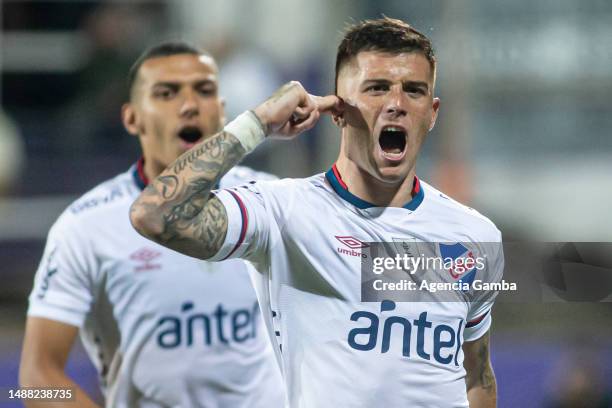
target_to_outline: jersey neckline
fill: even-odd
[[[362,199],[351,193],[348,189],[348,187],[342,179],[335,163],[325,174],[325,176],[332,188],[341,198],[360,209],[366,209],[380,206],[378,206]],[[417,176],[415,175],[411,193],[413,198],[402,207],[403,208],[413,211],[417,209],[424,199],[424,191]]]
[[[136,185],[138,186],[140,190],[144,190],[144,188],[150,183],[144,172],[144,157],[140,157],[136,163],[133,169],[132,174],[133,179]]]

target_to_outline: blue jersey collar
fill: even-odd
[[[325,176],[333,189],[341,198],[360,209],[365,209],[375,207],[377,206],[358,197],[350,192],[347,185],[343,181],[335,164],[334,164],[331,169],[326,172]],[[417,209],[424,199],[424,192],[419,180],[415,175],[412,190],[412,199],[402,207],[412,211]]]

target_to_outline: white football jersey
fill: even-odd
[[[486,333],[491,324],[490,309],[493,302],[361,302],[361,251],[352,249],[362,243],[403,241],[472,243],[501,242],[501,234],[492,222],[477,212],[450,199],[432,187],[415,179],[412,200],[402,208],[376,207],[350,193],[334,166],[329,172],[304,179],[289,179],[249,184],[217,192],[227,211],[229,223],[225,244],[211,260],[240,257],[250,260],[261,274],[256,287],[266,323],[281,365],[291,407],[325,408],[330,407],[468,407],[462,349],[463,342],[476,340]],[[485,274],[488,281],[500,281],[503,268],[503,256],[497,244],[500,253],[488,254],[486,266],[479,274]]]
[[[28,315],[47,318],[79,327],[83,344],[99,373],[107,407],[219,407],[280,407],[284,405],[284,391],[279,369],[267,336],[250,278],[251,264],[238,260],[216,263],[206,262],[183,255],[154,243],[139,235],[130,225],[129,208],[144,187],[145,180],[141,160],[128,171],[96,187],[68,207],[51,228],[30,298]],[[221,188],[257,179],[272,179],[269,175],[238,166],[222,179]]]

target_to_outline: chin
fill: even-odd
[[[408,175],[409,171],[405,169],[405,166],[379,166],[378,172],[382,181],[390,183],[395,183],[402,182]]]

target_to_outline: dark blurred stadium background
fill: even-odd
[[[96,184],[124,170],[139,157],[137,141],[122,129],[119,112],[126,95],[126,73],[131,63],[145,47],[163,39],[187,39],[208,48],[221,64],[221,93],[226,96],[228,119],[261,101],[286,80],[299,80],[313,93],[332,92],[335,49],[344,23],[384,15],[405,19],[434,39],[439,61],[437,92],[442,99],[441,116],[419,163],[419,175],[459,200],[473,205],[496,222],[508,240],[579,241],[612,241],[612,104],[612,3],[604,0],[459,0],[415,1],[299,0],[51,1],[3,0],[1,6],[0,224],[0,388],[15,387],[26,300],[48,229],[61,210],[72,200]],[[499,407],[562,407],[553,400],[579,398],[576,407],[586,407],[591,395],[610,393],[612,386],[611,304],[499,304],[495,308],[492,353],[499,386]],[[337,133],[328,121],[311,133],[293,142],[267,145],[248,158],[249,164],[284,176],[300,176],[325,170],[334,161],[338,144]],[[96,394],[96,375],[81,350],[75,350],[69,369],[83,386]],[[1,400],[0,406],[20,406]]]

